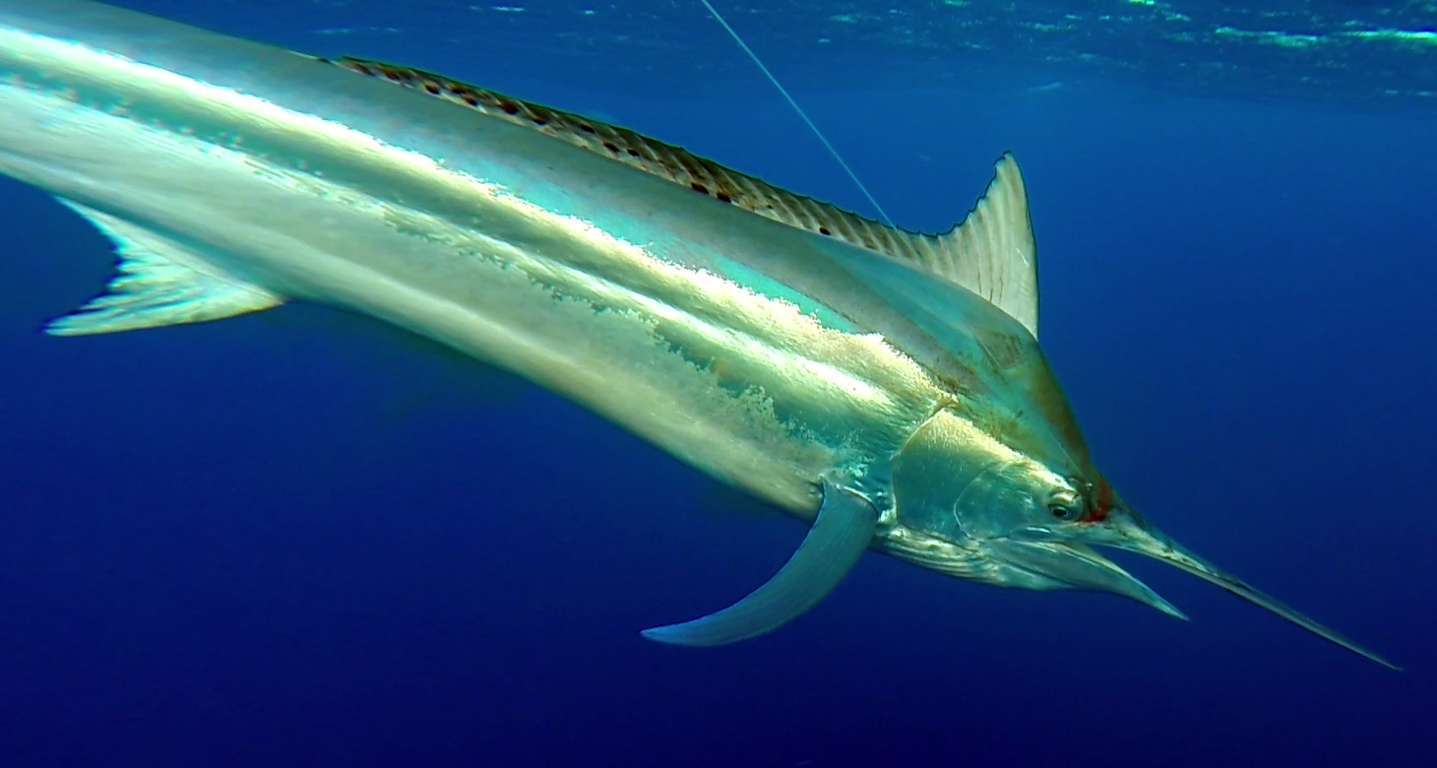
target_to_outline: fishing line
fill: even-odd
[[[815,123],[751,48],[711,3],[710,0],[699,0],[707,10],[787,101],[852,181],[889,226],[895,226],[886,212],[852,169]]]

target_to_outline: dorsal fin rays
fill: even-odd
[[[789,226],[891,256],[899,256],[899,241],[914,235],[827,203],[792,192],[670,144],[611,123],[519,99],[427,71],[366,59],[347,57],[321,61],[467,107],[488,117],[523,126],[715,199]]]
[[[1038,332],[1039,299],[1038,294],[1036,244],[1032,229],[1026,191],[1018,164],[1011,153],[1004,153],[995,165],[995,176],[983,196],[960,224],[947,234],[928,238],[914,258],[919,265],[935,276],[973,291],[1024,325],[1036,339]]]
[[[357,57],[320,61],[454,103],[489,117],[529,128],[764,218],[905,262],[939,279],[962,286],[993,303],[1037,335],[1036,259],[1024,185],[1015,160],[1009,153],[999,159],[995,178],[963,223],[944,235],[908,231],[781,188],[680,148],[613,124],[512,97],[422,70]]]

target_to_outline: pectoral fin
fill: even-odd
[[[879,513],[868,501],[825,480],[823,484],[824,498],[817,517],[803,542],[787,563],[766,583],[732,606],[694,620],[645,630],[641,633],[649,639],[670,644],[692,646],[714,646],[728,644],[767,633],[803,614],[824,598],[838,585],[861,556],[871,541],[877,524]]]

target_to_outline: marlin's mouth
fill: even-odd
[[[1178,619],[1187,620],[1187,616],[1140,580],[1115,563],[1083,543],[1067,540],[994,539],[986,542],[987,547],[1006,564],[1028,576],[1030,580],[1021,586],[1042,589],[1073,589],[1111,592],[1130,598]]]

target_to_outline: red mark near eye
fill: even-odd
[[[1085,519],[1086,522],[1100,522],[1108,519],[1115,502],[1113,489],[1107,481],[1100,476],[1096,485],[1096,492],[1091,504],[1089,512]]]

